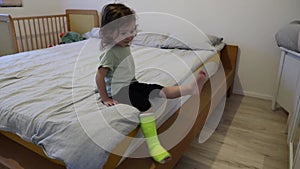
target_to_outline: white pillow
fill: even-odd
[[[83,37],[88,38],[100,38],[100,28],[99,27],[95,27],[90,30],[92,31],[86,32],[84,35],[83,33]]]
[[[149,47],[162,48],[166,40],[167,40],[169,36],[161,34],[153,33],[141,32],[143,33],[138,33],[134,39],[133,38],[132,44],[136,45],[145,46]]]
[[[163,34],[145,32],[141,32],[137,34],[137,35],[134,39],[132,43],[132,44],[144,46],[162,48],[168,49],[172,49],[177,48],[177,49],[196,50],[214,50],[214,47],[213,47],[208,39],[204,41],[194,42],[185,42],[179,38],[175,36]]]
[[[162,48],[172,49],[173,48],[181,49],[194,50],[214,50],[214,48],[209,41],[190,42],[186,42],[176,38],[176,37],[169,36],[169,37],[164,43]]]

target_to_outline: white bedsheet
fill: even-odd
[[[41,146],[49,157],[59,159],[65,162],[67,168],[72,169],[101,168],[106,161],[110,150],[130,132],[137,126],[139,112],[131,106],[119,104],[112,107],[106,107],[97,101],[98,94],[94,92],[96,84],[94,80],[100,54],[99,47],[100,39],[89,39],[85,41],[62,45],[50,48],[1,57],[0,58],[0,129],[16,133],[25,140]],[[157,83],[163,85],[183,84],[189,75],[200,65],[215,54],[213,51],[199,51],[195,53],[184,50],[172,50],[132,46],[132,51],[136,65],[136,76],[139,81]],[[158,126],[162,124],[180,105],[176,100],[172,100],[174,106],[166,108],[164,113],[156,114]],[[184,102],[189,97],[184,97],[180,102]],[[217,69],[218,65],[210,69]]]

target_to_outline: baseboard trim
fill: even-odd
[[[233,93],[236,94],[246,96],[253,97],[266,100],[272,100],[273,98],[273,96],[259,93],[246,91],[240,90],[235,90],[234,88]]]

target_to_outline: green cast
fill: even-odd
[[[150,154],[154,160],[158,162],[159,163],[165,163],[166,160],[171,157],[170,153],[162,147],[158,138],[157,133],[155,119],[153,113],[145,113],[140,115],[141,128],[147,143],[149,150]]]

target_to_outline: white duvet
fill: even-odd
[[[119,104],[112,107],[106,107],[97,101],[98,95],[95,91],[95,84],[94,80],[100,54],[99,47],[100,39],[89,39],[84,41],[62,45],[50,48],[1,57],[0,58],[0,129],[17,134],[25,140],[41,146],[49,157],[62,160],[69,169],[99,169],[105,164],[109,153],[123,138],[137,126],[139,112],[131,106]],[[173,49],[173,50],[136,46],[131,46],[136,66],[136,76],[139,81],[155,83],[165,85],[183,84],[197,67],[214,55],[215,51],[199,51],[195,53],[190,51]],[[181,100],[172,100],[173,104],[165,108],[165,110],[156,114],[158,126],[164,122],[180,105],[179,103],[184,102],[188,97]],[[159,104],[161,100],[154,100],[154,104]],[[211,70],[218,69],[217,64]]]

